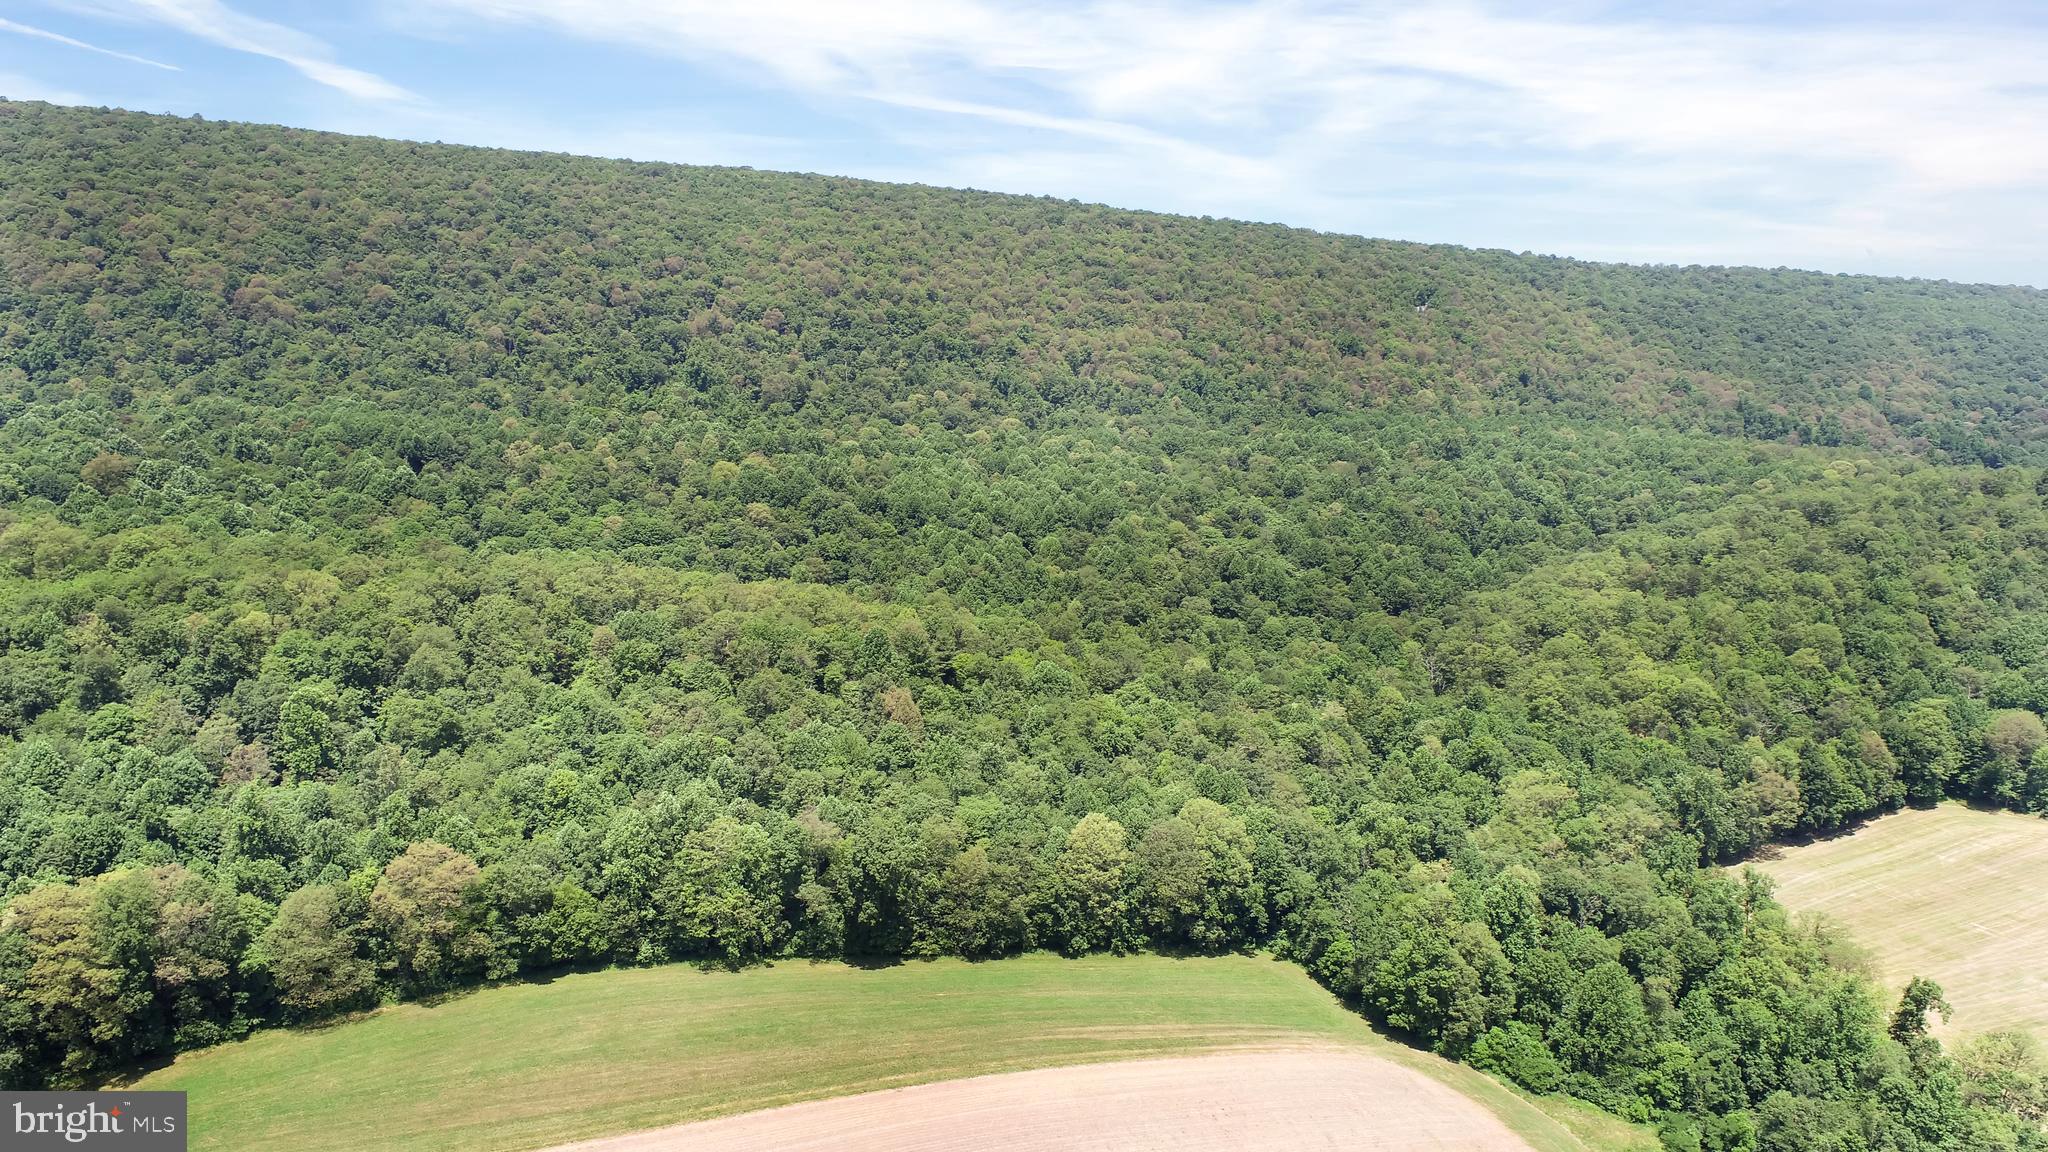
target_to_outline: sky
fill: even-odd
[[[2048,287],[2048,1],[1805,0],[1326,3],[1304,0],[0,0],[0,96],[255,121],[403,138],[834,174],[1062,197],[1143,209],[1268,221],[1340,232],[1632,262],[1769,265]]]

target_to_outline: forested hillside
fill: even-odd
[[[1271,947],[1418,1044],[1658,1124],[1679,1150],[2039,1148],[2039,1073],[2005,1047],[1949,1056],[1923,1031],[1929,988],[1897,1015],[1828,938],[1713,866],[1767,843],[1942,795],[2048,811],[2048,293],[1804,273],[1604,266],[857,181],[462,149],[36,105],[0,104],[0,871],[0,1083],[76,1085],[152,1055],[377,1002],[575,964]]]

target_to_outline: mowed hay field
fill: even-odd
[[[1962,1033],[2021,1027],[2048,1041],[2048,842],[2048,820],[2014,813],[1982,811],[1954,803],[1882,816],[1848,835],[1784,849],[1778,857],[1754,865],[1777,881],[1777,897],[1791,910],[1821,913],[1846,928],[1872,956],[1879,976],[1894,993],[1916,974],[1939,981],[1956,1012],[1947,1030]]]
[[[1480,1073],[1385,1040],[1294,966],[1244,955],[1190,960],[1145,956],[1068,959],[1040,955],[987,963],[936,960],[875,969],[797,962],[729,974],[676,966],[570,975],[549,983],[497,987],[435,1005],[406,1004],[323,1029],[264,1032],[245,1041],[185,1056],[131,1086],[189,1092],[192,1149],[361,1152],[369,1149],[521,1150],[823,1098],[955,1078],[1051,1066],[1245,1047],[1343,1046],[1393,1060],[1475,1099],[1537,1152],[1629,1152],[1657,1147],[1654,1138],[1570,1100],[1530,1100]]]

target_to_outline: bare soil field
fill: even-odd
[[[1288,1152],[1301,1149],[1345,1149],[1354,1152],[1530,1152],[1530,1147],[1484,1107],[1441,1083],[1367,1053],[1334,1049],[1249,1052],[1085,1065],[962,1079],[818,1101],[563,1146],[555,1152],[1029,1152],[1156,1149],[1177,1152]]]
[[[1877,975],[1894,994],[1916,974],[1939,981],[1956,1011],[1947,1029],[1961,1034],[2020,1027],[2048,1040],[2048,972],[2040,961],[2048,955],[2048,820],[2020,814],[1974,810],[1959,804],[1944,804],[1932,809],[1908,810],[1882,817],[1847,835],[1791,848],[1754,866],[1777,881],[1777,898],[1795,912],[1817,912],[1844,927],[1871,955]]]

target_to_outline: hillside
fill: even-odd
[[[1800,273],[1600,266],[858,181],[495,152],[36,105],[0,105],[0,870],[0,1078],[13,1085],[86,1083],[135,1061],[373,1002],[585,964],[1268,947],[1421,1046],[1660,1125],[1678,1148],[2017,1148],[2028,1125],[1786,914],[1764,891],[1709,868],[1776,839],[1951,795],[2027,811],[2047,808],[2048,293]]]

